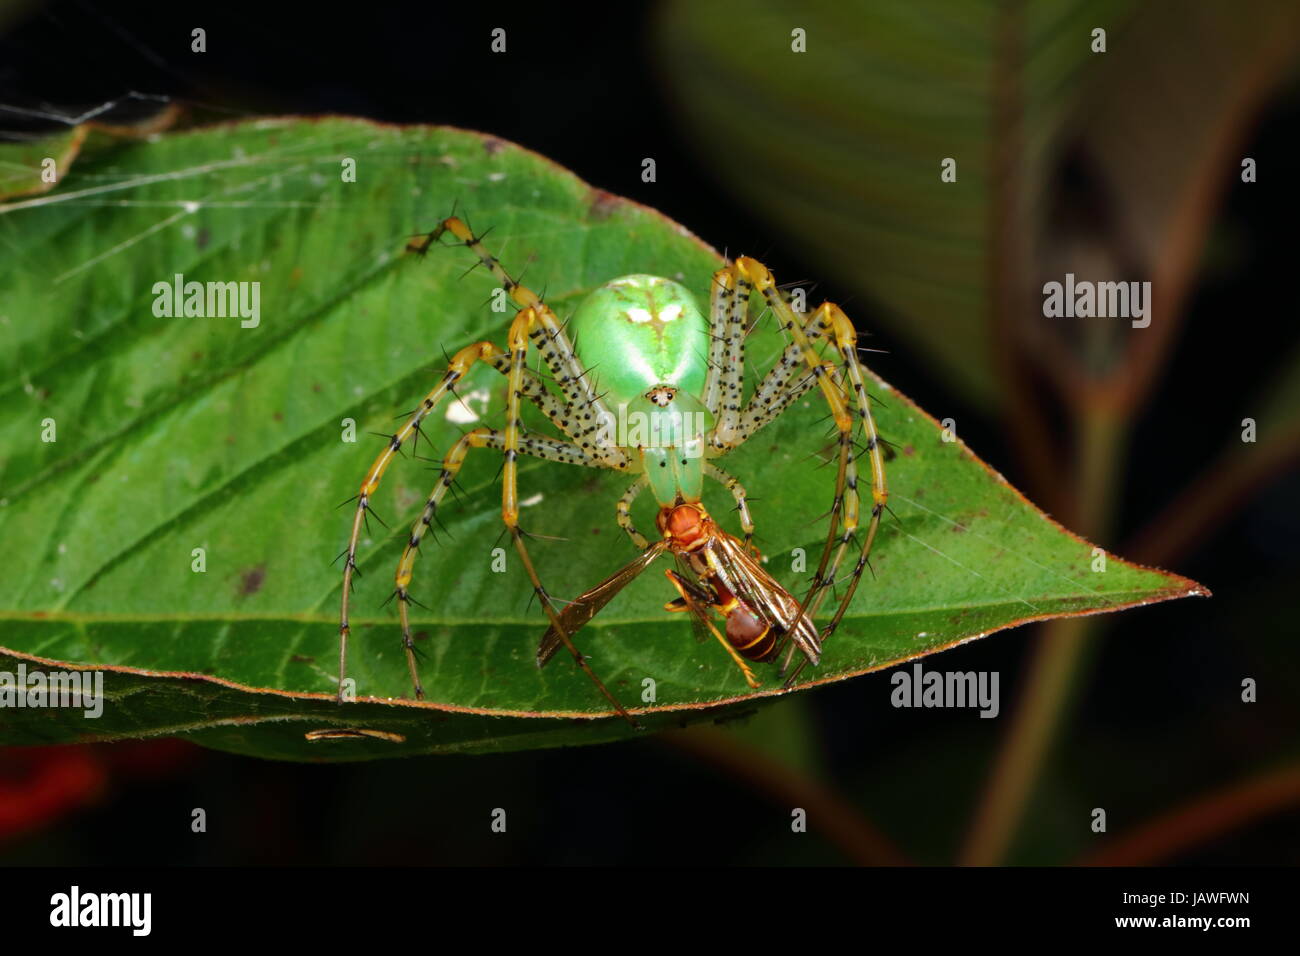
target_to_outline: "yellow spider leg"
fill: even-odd
[[[394,434],[389,443],[375,460],[360,487],[344,565],[340,620],[339,676],[338,700],[343,702],[348,637],[350,633],[349,618],[349,603],[353,573],[356,569],[355,556],[363,522],[371,499],[391,461],[406,441],[416,434],[420,424],[458,380],[464,376],[475,362],[484,361],[489,362],[501,354],[498,347],[486,340],[463,348],[454,355],[441,381],[426,397],[401,430]]]
[[[456,479],[470,448],[493,448],[504,451],[506,439],[501,431],[487,427],[479,427],[461,436],[443,458],[441,474],[410,534],[395,575],[395,593],[399,602],[399,611],[404,647],[416,697],[423,698],[423,691],[416,664],[414,643],[409,621],[409,605],[411,601],[408,590],[412,578],[414,565],[423,537],[435,520],[440,503]],[[519,448],[524,454],[551,461],[595,468],[602,467],[597,460],[583,454],[576,445],[538,435],[526,435],[521,438]]]
[[[519,417],[522,385],[529,338],[542,320],[540,311],[532,306],[525,306],[517,314],[510,327],[508,343],[511,357],[511,366],[508,384],[502,486],[502,518],[514,541],[516,549],[542,606],[558,635],[580,668],[610,702],[618,714],[636,728],[637,723],[589,666],[574,644],[542,583],[530,557],[519,522],[519,512],[517,488],[517,459],[520,447],[521,422]],[[579,442],[585,453],[589,449]]]
[[[824,643],[841,621],[868,561],[871,548],[887,498],[883,461],[857,354],[856,332],[846,315],[834,303],[824,303],[806,318],[797,314],[781,296],[771,272],[759,261],[743,256],[733,264],[740,275],[748,278],[763,296],[768,307],[801,350],[806,363],[823,391],[838,431],[839,463],[830,529],[817,574],[802,606],[809,618],[815,616],[836,575],[848,547],[858,529],[860,506],[857,469],[852,438],[855,425],[853,410],[863,428],[872,474],[872,508],[869,526],[854,571],[834,617],[821,636]],[[809,326],[833,341],[854,392],[852,402],[812,347]],[[801,661],[787,681],[787,687],[797,676],[805,662]],[[837,539],[833,561],[826,561]],[[836,537],[836,524],[842,520],[842,529]]]
[[[535,319],[530,324],[529,338],[538,350],[569,405],[576,412],[575,419],[564,428],[585,452],[601,459],[612,469],[625,470],[630,466],[627,458],[612,442],[614,417],[596,391],[558,319],[537,294],[514,279],[461,219],[449,216],[415,248],[422,253],[448,232],[470,249],[489,270],[518,306],[533,309]]]
[[[714,273],[710,303],[708,369],[706,375],[703,403],[712,415],[717,417],[722,403],[723,377],[728,339],[726,333],[726,324],[731,314],[735,288],[735,278],[728,266]]]

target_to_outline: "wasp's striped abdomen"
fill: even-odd
[[[778,642],[776,630],[769,625],[746,605],[737,600],[732,608],[726,612],[726,627],[725,632],[728,642],[746,659],[763,662],[769,661],[776,655]]]

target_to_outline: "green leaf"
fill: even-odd
[[[1006,4],[990,0],[939,0],[927,4],[757,0],[738,18],[722,4],[667,3],[657,32],[661,61],[673,64],[665,73],[691,131],[690,140],[725,177],[724,182],[775,227],[802,237],[812,261],[880,305],[877,315],[895,337],[934,359],[945,380],[988,405],[997,394],[991,282],[997,233],[1023,234],[1038,212],[1049,142],[1068,115],[1085,66],[1098,58],[1089,51],[1093,27],[1108,26],[1112,39],[1128,16],[1120,0]],[[1015,190],[995,190],[997,163],[1016,162]],[[806,31],[807,53],[791,52],[793,27]],[[941,162],[955,160],[956,182],[941,182]],[[1006,130],[1007,110],[1024,129]]]
[[[809,258],[838,282],[871,298],[892,336],[933,359],[945,381],[988,406],[998,394],[998,355],[1009,347],[996,330],[1023,337],[1028,327],[997,294],[995,275],[1018,291],[1087,267],[1150,276],[1161,293],[1166,325],[1175,321],[1189,259],[1200,247],[1209,185],[1228,181],[1225,143],[1294,61],[1298,31],[1295,3],[1261,0],[1243,17],[1231,5],[1198,0],[1173,7],[1122,0],[933,0],[924,4],[834,0],[754,0],[739,17],[729,5],[678,1],[663,5],[656,38],[660,61],[695,148],[731,190],[781,233],[800,237]],[[1061,182],[1071,157],[1086,169],[1099,192],[1078,209],[1063,205]],[[791,30],[805,30],[806,53],[792,53]],[[1106,30],[1106,53],[1093,52],[1094,29]],[[941,181],[941,162],[955,160],[956,180]],[[1026,348],[1041,359],[1042,343],[1033,337]]]
[[[80,148],[87,131],[85,127],[75,127],[60,136],[17,142],[4,147],[0,154],[0,199],[47,191],[52,188],[59,171],[67,168]],[[54,166],[48,165],[52,159]]]
[[[490,569],[501,539],[499,456],[474,451],[461,474],[462,498],[442,512],[446,533],[418,559],[412,590],[427,701],[412,702],[393,606],[382,607],[408,528],[438,476],[433,462],[408,458],[393,465],[374,501],[389,530],[374,524],[361,543],[349,670],[362,701],[334,704],[340,567],[330,563],[346,543],[356,488],[385,439],[438,378],[448,351],[485,337],[503,345],[509,315],[490,310],[491,280],[462,247],[434,248],[425,259],[403,252],[410,234],[431,228],[457,202],[501,258],[564,315],[594,286],[622,273],[651,272],[678,278],[705,296],[717,253],[655,212],[594,189],[540,157],[500,140],[446,128],[388,127],[341,119],[263,120],[120,143],[94,134],[54,192],[0,204],[1,287],[0,534],[10,553],[0,587],[3,666],[100,668],[108,701],[96,720],[72,710],[0,709],[0,740],[27,743],[174,734],[233,751],[290,759],[347,759],[424,752],[503,750],[611,740],[632,735],[576,668],[560,658],[540,672],[532,660],[544,623],[512,548],[503,574]],[[853,606],[807,683],[846,679],[1029,620],[1110,610],[1206,591],[1190,581],[1109,558],[1098,574],[1092,548],[1043,515],[907,399],[873,377],[880,433],[898,449],[888,466],[892,508]],[[713,643],[696,644],[685,621],[660,609],[672,593],[658,570],[642,575],[577,637],[592,666],[652,730],[748,709],[780,689],[770,667],[757,694]],[[724,462],[749,488],[769,570],[799,594],[817,561],[833,490],[824,408],[811,396]],[[525,459],[520,468],[523,523],[547,589],[564,598],[579,593],[631,559],[635,551],[612,519],[628,477]],[[155,282],[260,282],[260,321],[155,315]],[[465,402],[437,409],[420,456],[437,460],[471,415],[499,423],[505,379],[482,366],[459,389]],[[761,363],[775,356],[780,334],[765,326],[752,338],[751,356]],[[729,498],[711,492],[705,502],[730,525]],[[312,731],[366,731],[370,734],[309,740]],[[343,160],[356,159],[357,182],[342,181]],[[807,573],[792,571],[794,548],[806,551]],[[654,528],[649,502],[641,502],[637,523]],[[345,419],[355,419],[357,442],[342,441]],[[642,702],[646,679],[655,681],[655,702]],[[207,570],[191,570],[200,547]]]

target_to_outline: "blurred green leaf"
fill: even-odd
[[[1223,152],[1300,47],[1294,2],[1150,4],[1089,0],[937,0],[925,4],[784,0],[756,0],[738,16],[732,4],[678,0],[665,6],[656,37],[664,72],[693,141],[729,187],[774,227],[806,244],[808,258],[828,276],[873,298],[891,339],[934,359],[938,374],[988,408],[998,395],[998,356],[1017,346],[1040,362],[1055,332],[1019,307],[1048,277],[1059,279],[1066,272],[1152,278],[1160,317],[1149,335],[1122,340],[1147,351],[1147,369],[1177,318],[1187,276],[1201,249],[1210,203],[1239,161]],[[1114,349],[1067,342],[1071,363],[1113,365]],[[941,161],[956,160],[956,182],[941,182]],[[794,28],[806,32],[807,53],[791,52]],[[1106,52],[1093,52],[1093,30],[1106,30]],[[1088,330],[1113,339],[1123,331],[1113,324]],[[1062,182],[1072,175],[1075,201],[1063,202]]]
[[[592,742],[630,735],[580,673],[560,661],[539,672],[532,655],[545,624],[512,551],[506,575],[489,570],[500,535],[499,458],[476,453],[462,471],[463,499],[443,512],[447,533],[416,562],[414,620],[428,700],[411,702],[393,607],[381,608],[408,527],[438,476],[426,461],[397,461],[374,502],[391,526],[363,538],[349,668],[363,701],[341,707],[333,702],[340,568],[329,564],[345,543],[352,510],[336,506],[354,492],[383,439],[443,370],[443,352],[484,337],[503,343],[508,318],[487,306],[493,283],[458,247],[436,248],[424,259],[403,254],[409,234],[433,226],[457,201],[499,256],[565,315],[593,287],[621,273],[652,272],[681,279],[704,296],[719,256],[658,213],[596,190],[531,152],[485,136],[441,128],[389,127],[342,119],[264,120],[121,143],[95,136],[55,192],[0,205],[0,358],[5,386],[0,408],[0,533],[12,554],[0,586],[4,668],[39,661],[105,669],[106,712],[94,721],[67,710],[0,709],[0,738],[11,744],[175,734],[234,751],[291,759],[347,759],[405,753],[498,750]],[[1051,522],[901,394],[873,377],[880,431],[898,449],[889,466],[893,510],[873,553],[873,570],[808,683],[845,679],[1031,619],[1108,610],[1204,592],[1190,581],[1112,559],[1096,574],[1092,547]],[[772,672],[755,695],[719,648],[694,643],[685,622],[660,610],[670,593],[659,573],[646,573],[577,638],[598,674],[654,728],[717,717],[728,703],[746,708],[780,688]],[[818,467],[827,442],[825,412],[811,397],[727,460],[754,497],[761,544],[774,574],[799,593],[806,575],[792,572],[792,549],[804,548],[811,572],[823,540],[835,469]],[[614,524],[614,504],[628,478],[528,460],[520,467],[525,528],[538,535],[533,554],[551,593],[571,597],[631,559],[632,547]],[[179,273],[188,281],[260,281],[260,324],[244,329],[238,318],[158,318],[152,288]],[[421,456],[436,459],[473,414],[499,422],[505,380],[481,367],[425,430]],[[769,362],[782,342],[767,326],[754,334],[751,358]],[[357,182],[340,181],[343,159],[357,160]],[[356,419],[357,444],[340,440],[345,418]],[[206,549],[206,573],[191,571],[192,549]],[[309,741],[313,730],[370,732]],[[57,442],[41,441],[44,419],[56,421]],[[642,703],[644,679],[655,679],[658,699]],[[731,521],[723,493],[705,501]]]
[[[994,397],[991,281],[995,232],[1022,230],[1043,192],[1042,167],[1053,133],[1065,121],[1089,57],[1092,27],[1115,26],[1122,2],[1013,4],[951,0],[923,4],[758,0],[740,18],[725,3],[669,3],[658,32],[659,47],[674,69],[665,72],[700,149],[722,170],[727,184],[777,227],[793,231],[827,273],[875,298],[894,338],[933,357],[945,378],[983,400]],[[993,189],[999,150],[1010,150],[1020,172],[1014,204]],[[1023,124],[1014,142],[1001,126],[1000,106]],[[806,30],[807,53],[791,52],[791,29]],[[956,182],[941,182],[941,162],[956,160]]]

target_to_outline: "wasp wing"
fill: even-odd
[[[797,600],[758,563],[737,539],[720,531],[709,544],[724,582],[731,591],[768,622],[789,636],[811,663],[818,664],[821,652],[820,636],[816,627],[802,611]]]
[[[662,554],[666,547],[666,541],[661,540],[651,545],[629,564],[564,607],[559,614],[560,621],[567,633],[571,636],[584,626],[615,596]],[[564,643],[553,624],[542,637],[537,653],[538,667],[544,666]]]
[[[704,586],[699,580],[698,576],[685,559],[680,555],[674,554],[679,575],[683,579],[704,591]],[[698,614],[691,613],[691,622],[694,635],[697,642],[702,643],[710,637],[707,626]],[[702,603],[705,607],[709,606],[709,602],[704,600],[697,594],[696,603]],[[689,607],[690,602],[686,601]]]

